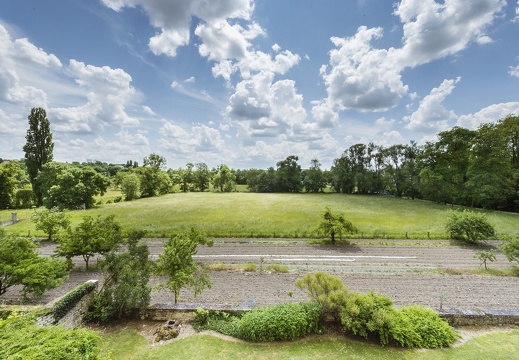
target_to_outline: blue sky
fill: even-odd
[[[519,2],[498,0],[405,0],[398,2],[378,0],[213,0],[7,0],[0,2],[0,159],[22,158],[30,107],[46,108],[55,144],[54,156],[57,161],[98,160],[120,164],[156,153],[165,157],[169,168],[185,167],[186,162],[204,162],[211,167],[224,163],[234,168],[265,168],[295,154],[304,168],[317,158],[325,169],[352,144],[373,142],[385,146],[435,140],[437,133],[458,126],[475,129],[482,123],[494,122],[510,114],[519,114]]]

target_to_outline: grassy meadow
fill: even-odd
[[[226,193],[208,192],[177,193],[125,202],[107,203],[107,199],[113,199],[121,194],[112,190],[99,200],[102,204],[93,209],[68,212],[73,224],[79,223],[84,216],[100,216],[115,215],[117,221],[126,229],[146,229],[148,237],[168,237],[183,229],[195,226],[203,229],[212,237],[284,237],[288,238],[319,237],[317,226],[322,214],[327,206],[335,213],[343,213],[358,229],[358,233],[348,236],[354,238],[389,238],[402,239],[406,237],[415,239],[440,238],[448,238],[444,228],[447,211],[453,207],[420,200],[404,199],[381,195],[355,195],[331,193],[307,194],[265,194],[241,192]],[[487,211],[487,216],[494,225],[500,239],[518,235],[519,214]],[[10,233],[26,235],[44,236],[38,232],[31,221],[22,221],[7,228]],[[0,211],[0,221],[8,221],[11,217],[11,211]],[[18,218],[30,217],[33,210],[18,210]]]
[[[110,352],[114,360],[161,359],[173,358],[178,359],[248,359],[252,360],[283,359],[360,359],[371,359],[429,360],[452,359],[460,360],[471,359],[519,359],[519,330],[509,331],[500,331],[478,336],[457,347],[447,349],[429,350],[408,350],[400,348],[384,347],[364,341],[337,336],[315,336],[292,342],[278,342],[262,344],[230,341],[207,335],[196,335],[159,346],[150,346],[146,339],[135,330],[126,329],[107,333],[102,336],[105,351]]]

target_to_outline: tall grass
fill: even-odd
[[[204,229],[211,237],[285,237],[290,238],[313,237],[323,237],[316,229],[325,207],[329,207],[334,213],[341,213],[359,229],[358,233],[348,236],[355,238],[407,238],[422,239],[447,237],[444,227],[447,210],[453,207],[419,200],[403,199],[378,195],[315,194],[286,194],[222,193],[207,192],[203,193],[179,193],[127,202],[100,205],[95,209],[69,212],[74,225],[80,222],[83,216],[99,216],[115,215],[118,222],[126,229],[140,229],[148,231],[147,236],[168,237],[186,228],[194,226]],[[519,214],[498,212],[487,212],[488,219],[495,224],[499,237],[509,237],[518,234]],[[34,231],[34,225],[29,221],[24,221],[9,227],[9,231],[23,236],[30,230],[31,234],[44,235]],[[0,217],[4,218],[8,214],[0,211]]]

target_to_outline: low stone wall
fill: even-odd
[[[76,290],[77,288],[48,304],[47,307],[51,308],[50,313],[37,319],[38,325],[43,326],[60,325],[67,329],[75,329],[81,325],[84,315],[88,309],[88,305],[94,295],[94,289],[97,289],[98,280],[90,280],[86,283],[94,283],[95,287],[90,291],[77,300],[63,316],[62,315],[56,323],[55,310],[55,304],[72,292]]]
[[[482,310],[473,310],[451,309],[442,309],[437,313],[451,325],[456,327],[465,326],[492,326],[515,325],[519,326],[519,311],[515,310],[494,310],[490,309]]]
[[[226,305],[213,305],[209,306],[202,304],[154,304],[141,311],[138,315],[142,320],[166,321],[172,319],[185,322],[193,321],[194,317],[194,313],[198,307],[208,310],[217,310],[232,313],[240,313],[252,310],[256,305],[255,301],[250,300],[236,306]]]
[[[493,309],[479,310],[447,309],[438,310],[440,317],[446,320],[451,325],[455,327],[468,326],[493,326],[514,325],[519,326],[519,311],[515,310],[491,310]],[[166,321],[172,319],[184,322],[188,322],[194,320],[194,313],[198,307],[208,310],[218,310],[232,313],[236,313],[249,311],[255,307],[255,301],[250,301],[243,304],[236,306],[223,305],[219,306],[209,306],[201,304],[155,304],[142,311],[136,316],[143,320],[147,320]]]

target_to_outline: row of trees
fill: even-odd
[[[438,202],[519,212],[519,116],[509,116],[493,124],[483,124],[476,131],[458,127],[439,133],[437,141],[419,145],[415,143],[385,147],[372,144],[355,144],[334,160],[330,170],[322,170],[320,162],[314,158],[306,170],[301,167],[298,156],[291,155],[265,170],[259,169],[234,170],[223,164],[210,170],[206,163],[188,163],[185,168],[167,169],[165,157],[153,153],[143,159],[142,166],[131,160],[119,165],[94,162],[65,164],[53,162],[53,149],[52,136],[44,109],[31,110],[24,161],[16,161],[0,164],[0,208],[40,206],[66,208],[93,207],[95,195],[103,194],[111,184],[120,188],[126,200],[160,195],[175,191],[206,191],[211,188],[224,192],[234,191],[237,184],[246,184],[250,192],[321,192],[327,189],[341,193],[377,194],[384,193],[400,197],[419,198]]]
[[[339,158],[335,159],[330,171],[322,171],[318,160],[312,160],[310,168],[302,171],[295,156],[289,156],[286,160],[278,162],[276,169],[272,167],[266,170],[247,170],[245,176],[250,191],[259,192],[318,192],[329,186],[334,192],[369,194],[387,193],[400,197],[419,198],[438,202],[511,211],[519,211],[519,116],[510,116],[494,124],[482,124],[478,130],[470,130],[459,127],[438,134],[438,141],[419,146],[414,141],[408,145],[378,146],[372,143],[366,144],[356,144],[348,148]]]

